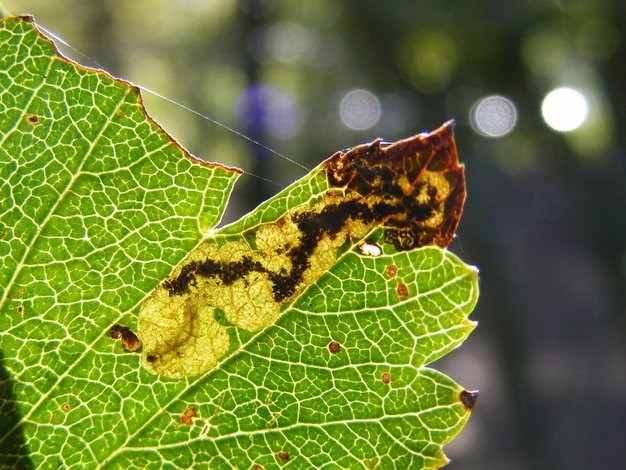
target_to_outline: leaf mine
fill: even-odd
[[[231,348],[229,329],[257,332],[274,323],[295,298],[337,262],[338,258],[356,243],[362,255],[377,258],[383,251],[380,241],[400,252],[432,244],[446,247],[453,238],[465,199],[464,171],[458,160],[452,134],[452,127],[449,123],[430,134],[422,134],[391,144],[383,145],[379,140],[336,153],[312,173],[326,180],[326,188],[307,204],[301,204],[289,209],[274,220],[257,224],[238,234],[230,235],[215,234],[205,240],[185,259],[142,305],[138,320],[138,333],[143,345],[143,364],[150,371],[170,377],[197,375],[212,369]],[[363,239],[376,228],[383,229],[384,239],[377,241]],[[397,295],[410,295],[405,284],[398,284]],[[386,273],[391,279],[395,274],[392,268]]]

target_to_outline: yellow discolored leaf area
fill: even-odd
[[[138,321],[138,333],[143,345],[143,363],[150,371],[170,377],[181,377],[201,374],[215,367],[231,346],[229,327],[248,332],[257,332],[274,323],[285,308],[307,287],[313,284],[336,263],[340,256],[357,244],[365,256],[373,256],[382,253],[376,243],[362,243],[374,229],[383,228],[382,250],[403,251],[431,244],[447,247],[454,235],[465,199],[464,167],[459,164],[450,123],[429,134],[422,134],[388,145],[377,140],[334,155],[312,172],[314,178],[324,178],[324,189],[306,204],[301,204],[288,210],[275,220],[259,222],[236,234],[213,234],[200,244],[153,293],[142,305]],[[363,246],[378,248],[363,252]]]

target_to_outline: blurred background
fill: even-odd
[[[380,137],[389,141],[432,129],[454,117],[460,157],[466,165],[469,196],[457,239],[450,248],[481,270],[481,297],[473,318],[481,324],[462,348],[434,365],[468,388],[481,389],[480,401],[461,436],[446,448],[454,469],[623,469],[626,447],[626,5],[623,0],[483,0],[319,1],[99,0],[1,0],[4,14],[32,13],[38,22],[87,56],[61,46],[62,51],[83,65],[97,66],[185,105],[310,168],[338,150]],[[192,153],[206,159],[240,167],[256,176],[241,177],[226,218],[230,222],[305,173],[305,169],[211,122],[153,95],[143,93],[149,112]]]

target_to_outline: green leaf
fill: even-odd
[[[372,182],[333,185],[328,178],[342,159],[369,151],[392,152],[376,142],[336,156],[235,224],[214,233],[209,230],[219,221],[239,171],[195,160],[146,115],[137,89],[100,71],[87,70],[59,56],[52,43],[41,35],[30,18],[9,18],[0,25],[0,261],[0,368],[0,463],[15,465],[125,468],[197,467],[252,468],[296,467],[435,468],[447,463],[441,447],[461,432],[477,396],[426,365],[460,345],[475,326],[467,318],[478,299],[477,272],[448,251],[428,243],[446,245],[458,222],[464,193],[449,191],[458,201],[444,210],[453,212],[444,235],[420,226],[421,241],[405,247],[406,221],[400,206],[384,219],[349,225],[345,217],[335,233],[326,225],[308,223],[329,207],[336,222],[349,202],[374,197],[358,191]],[[208,259],[219,261],[216,273],[206,277],[196,264],[181,278],[186,266]],[[299,247],[309,267],[301,273],[293,271],[294,252],[284,247]],[[231,307],[250,294],[248,318]],[[313,249],[303,249],[306,230],[317,233]],[[291,282],[286,293],[277,294],[278,274]],[[419,136],[391,149],[430,142]],[[402,228],[391,241],[389,224],[395,220]],[[247,256],[255,263],[245,274],[239,263]],[[250,285],[271,296],[261,304]],[[431,171],[432,185],[448,184],[437,179],[441,168]],[[124,351],[142,340],[142,354]],[[361,239],[381,252],[367,252]],[[183,310],[180,323],[169,321]],[[202,363],[209,349],[212,359]]]

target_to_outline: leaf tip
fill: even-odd
[[[456,231],[466,197],[464,167],[459,162],[452,130],[452,123],[448,122],[438,129],[428,134],[421,134],[389,144],[383,144],[378,140],[336,153],[322,164],[329,186],[340,187],[358,194],[371,203],[371,207],[382,214],[387,229],[385,241],[394,245],[398,252],[433,244],[443,247],[448,246]]]
[[[446,466],[451,463],[451,459],[444,455],[441,460],[440,465],[439,463],[439,468]]]
[[[467,265],[469,274],[472,278],[472,279],[477,281],[479,277],[479,271],[478,267],[471,265]]]

